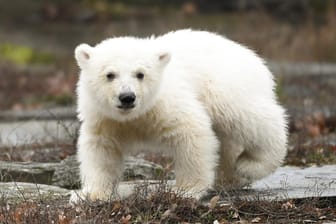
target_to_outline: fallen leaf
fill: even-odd
[[[209,203],[209,207],[210,209],[214,209],[215,208],[220,197],[218,195],[213,197],[212,197]]]
[[[121,207],[121,203],[120,202],[116,202],[115,204],[114,202],[114,205],[112,209],[112,211],[119,210]]]
[[[306,127],[307,131],[310,136],[315,137],[319,136],[321,133],[320,127],[318,125],[314,124],[307,124]]]
[[[162,214],[161,219],[165,219],[169,217],[171,213],[171,210],[169,209],[167,210]]]
[[[132,216],[129,214],[125,217],[123,216],[120,221],[122,224],[127,224],[131,222],[129,222]]]
[[[313,118],[315,122],[316,123],[323,129],[325,126],[325,115],[324,117],[323,113],[319,112],[317,112],[313,114]]]
[[[235,211],[232,216],[232,218],[236,218],[234,219],[239,218],[239,213]]]
[[[261,218],[259,217],[257,217],[251,220],[252,223],[257,223],[261,221]]]
[[[281,208],[286,210],[290,209],[295,208],[295,204],[290,201],[285,202],[287,203],[282,204]]]

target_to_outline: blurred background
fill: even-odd
[[[275,77],[277,84],[276,92],[281,103],[288,110],[290,123],[290,140],[289,153],[285,163],[295,165],[330,163],[336,163],[336,1],[332,0],[173,0],[72,0],[0,0],[0,160],[31,161],[58,161],[74,153],[78,127],[75,110],[76,97],[75,90],[79,70],[73,56],[74,47],[83,42],[93,45],[108,37],[123,35],[146,36],[154,34],[158,35],[173,30],[184,28],[202,29],[219,33],[245,45],[254,50],[266,60]]]
[[[0,110],[17,110],[70,105],[75,103],[74,87],[77,79],[78,70],[73,57],[73,51],[76,45],[83,42],[94,44],[105,38],[122,35],[146,36],[153,34],[161,34],[171,30],[186,28],[202,29],[217,32],[248,46],[270,61],[285,62],[331,63],[336,62],[336,2],[332,0],[190,0],[174,0],[170,1],[158,0],[123,0],[118,1],[110,0],[76,0],[72,1],[62,0],[0,0]]]

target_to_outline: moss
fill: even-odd
[[[285,99],[285,95],[286,95],[283,90],[283,80],[282,76],[278,76],[276,82],[275,91],[277,98],[281,101],[283,101]]]
[[[0,45],[0,58],[10,61],[16,64],[22,65],[39,64],[50,64],[54,62],[55,60],[55,56],[51,54],[46,52],[38,51],[30,47],[21,45],[17,45],[10,43],[5,43]]]
[[[319,0],[310,0],[308,4],[310,9],[314,11],[315,13],[324,14],[328,11],[328,7],[329,9],[332,3],[332,1],[328,0],[323,1]]]
[[[70,105],[74,103],[74,98],[71,96],[67,94],[61,94],[63,95],[55,96],[53,96],[55,97],[50,99],[54,100],[58,105]]]
[[[61,94],[63,95],[59,95],[54,97],[54,101],[59,105],[70,105],[74,103],[74,98],[71,96],[67,94]]]
[[[62,93],[64,94],[56,95],[46,95],[42,97],[35,99],[34,100],[35,103],[53,103],[57,105],[64,106],[66,106],[74,104],[75,100],[73,96],[69,95],[70,94]]]

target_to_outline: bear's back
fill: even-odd
[[[173,84],[182,80],[189,84],[192,84],[194,89],[200,94],[207,86],[213,90],[221,92],[225,95],[229,95],[233,92],[242,92],[244,96],[253,95],[273,97],[273,90],[274,84],[272,75],[264,63],[264,61],[251,50],[235,42],[216,34],[203,31],[181,30],[175,32],[171,32],[156,39],[160,46],[164,46],[171,54],[171,60],[166,69],[167,77],[171,77]],[[272,88],[263,88],[264,86]]]

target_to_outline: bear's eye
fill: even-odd
[[[114,73],[110,72],[107,74],[106,73],[106,77],[108,81],[112,81],[115,77],[116,75]]]
[[[140,80],[142,80],[144,78],[144,74],[140,72],[136,74],[136,77]]]

